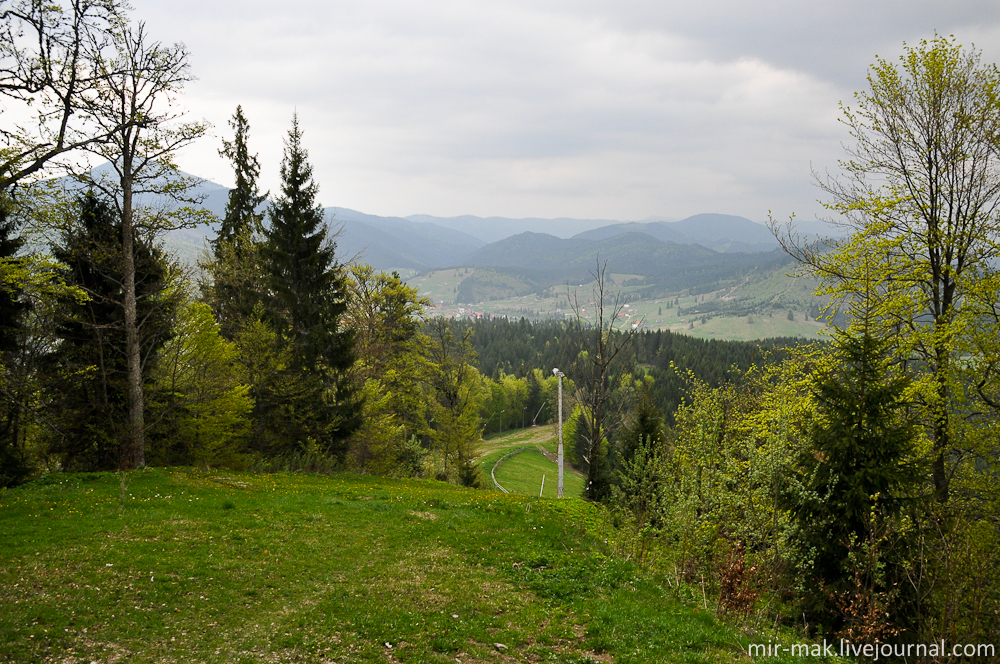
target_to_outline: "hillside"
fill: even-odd
[[[646,297],[656,294],[696,288],[701,292],[715,290],[720,282],[742,279],[751,272],[768,272],[790,263],[791,259],[781,251],[751,254],[725,254],[697,245],[685,245],[657,240],[644,233],[630,232],[596,240],[577,238],[563,239],[544,234],[526,232],[488,245],[469,256],[465,262],[471,267],[490,268],[506,273],[515,273],[534,283],[536,292],[558,285],[587,283],[593,279],[592,274],[599,261],[606,261],[613,273],[640,276],[647,285],[639,294]],[[457,301],[471,303],[484,300],[471,287],[474,282],[459,285]]]
[[[111,474],[54,474],[0,496],[0,662],[409,662],[610,662],[642,664],[661,661],[744,662],[749,637],[717,622],[695,594],[614,554],[614,537],[596,506],[577,500],[543,501],[486,490],[463,489],[433,481],[380,479],[360,476],[256,475],[150,468],[121,478]]]
[[[573,236],[577,239],[602,240],[626,233],[641,233],[661,241],[682,244],[697,244],[719,252],[734,253],[768,252],[778,248],[778,243],[769,229],[765,226],[740,216],[717,214],[700,214],[675,222],[656,221],[647,223],[637,222],[615,224],[583,232]]]
[[[472,215],[464,215],[453,217],[438,217],[430,215],[418,214],[405,217],[410,221],[437,225],[465,232],[482,240],[484,244],[496,241],[525,232],[543,233],[565,239],[571,237],[584,231],[621,223],[617,221],[605,219],[543,218],[521,218],[491,217],[485,218]]]

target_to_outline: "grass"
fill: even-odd
[[[543,498],[557,498],[558,465],[536,448],[527,448],[523,451],[507,458],[496,468],[495,474],[498,482],[509,492],[538,497],[544,475],[545,480]],[[580,475],[564,466],[564,496],[576,498],[582,495],[585,481]]]
[[[125,486],[114,474],[58,474],[0,495],[0,662],[429,662],[727,662],[744,661],[748,638],[705,611],[678,600],[666,580],[612,557],[603,542],[600,509],[578,500],[550,501],[460,488],[432,481],[380,479],[360,476],[256,475],[171,469],[150,469],[131,473]]]
[[[558,466],[554,459],[557,450],[556,425],[550,424],[493,434],[480,444],[481,448],[480,467],[483,473],[485,487],[493,488],[493,482],[490,474],[495,465],[502,457],[516,450],[525,450],[507,458],[496,468],[496,476],[501,485],[510,492],[527,496],[538,497],[543,474],[545,478],[544,498],[556,498]],[[579,497],[583,492],[584,478],[567,464],[564,468],[564,495],[568,497]]]

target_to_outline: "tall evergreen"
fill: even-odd
[[[90,298],[84,304],[68,298],[57,308],[56,335],[59,342],[49,360],[47,371],[53,418],[58,422],[59,435],[52,440],[51,450],[60,455],[66,468],[85,470],[107,470],[129,465],[127,394],[126,336],[123,305],[121,221],[109,204],[90,193],[81,199],[79,222],[65,232],[59,244],[51,248],[53,256],[66,266],[63,276],[66,282],[83,290]],[[169,288],[170,270],[162,250],[144,238],[138,238],[134,248],[137,313],[143,323],[139,340],[144,386],[148,389],[159,352],[170,336],[175,312],[179,302],[179,292]]]
[[[12,278],[7,277],[18,264],[17,253],[23,245],[24,240],[16,235],[16,221],[11,217],[6,201],[0,200],[0,351],[12,350],[15,346],[17,330],[21,327],[21,318],[29,306],[20,298],[21,290]]]
[[[257,182],[261,168],[256,155],[251,155],[248,148],[249,124],[239,105],[229,123],[234,131],[233,141],[224,141],[220,155],[229,159],[234,167],[235,186],[229,193],[229,198],[218,235],[212,242],[212,256],[202,266],[209,280],[202,284],[202,292],[210,305],[224,337],[232,340],[241,328],[247,325],[255,306],[260,302],[266,289],[264,276],[259,267],[264,217],[258,210],[268,194],[260,194]]]
[[[869,542],[883,535],[872,530],[901,512],[919,477],[911,460],[914,449],[915,429],[906,412],[907,377],[891,367],[887,342],[872,335],[866,325],[858,332],[840,332],[835,339],[836,350],[831,365],[817,373],[813,390],[816,401],[816,414],[806,428],[806,443],[790,476],[790,507],[799,525],[799,543],[812,559],[811,586],[806,607],[815,615],[839,624],[830,602],[839,594],[852,590],[855,581],[850,565],[851,555],[857,556]],[[892,570],[885,567],[864,570],[865,574],[879,574],[865,582],[885,591],[891,582]]]
[[[10,376],[14,362],[14,355],[17,351],[19,333],[23,326],[23,318],[30,306],[22,296],[23,290],[14,278],[14,273],[19,266],[18,252],[23,244],[23,239],[15,235],[16,223],[9,213],[7,201],[0,200],[0,487],[15,484],[27,475],[28,469],[21,455],[20,430],[23,409]]]
[[[240,251],[246,242],[263,231],[263,216],[258,210],[267,198],[267,193],[261,194],[257,183],[260,173],[260,165],[256,155],[251,155],[248,148],[249,124],[243,113],[242,106],[238,106],[229,124],[234,131],[234,137],[232,141],[223,140],[223,148],[219,151],[220,155],[230,160],[234,168],[235,186],[230,192],[225,212],[218,235],[212,242],[213,248],[217,253],[220,243],[230,243]]]
[[[308,437],[320,442],[332,453],[343,453],[346,439],[360,426],[359,405],[349,373],[355,359],[353,333],[342,325],[347,306],[347,282],[344,269],[336,260],[334,243],[327,233],[323,209],[316,201],[318,186],[313,180],[307,153],[302,144],[302,135],[296,114],[286,142],[280,173],[282,182],[280,194],[269,210],[265,244],[262,254],[267,267],[272,314],[275,325],[290,347],[294,370],[301,371],[305,378],[319,379],[321,391],[313,400],[319,414]]]

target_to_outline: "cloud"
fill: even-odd
[[[972,2],[945,10],[929,2],[808,6],[793,2],[617,3],[570,1],[481,3],[375,1],[366,3],[293,1],[284,3],[138,0],[135,12],[161,40],[187,42],[198,81],[190,85],[184,101],[193,114],[215,122],[217,134],[228,135],[226,120],[241,103],[252,124],[251,147],[260,152],[267,186],[276,189],[282,139],[297,109],[324,203],[379,214],[458,214],[632,218],[660,215],[678,217],[705,211],[730,212],[761,220],[769,210],[810,216],[817,208],[809,167],[835,167],[846,133],[837,121],[837,102],[862,86],[866,63],[877,53],[896,56],[904,39],[932,36],[934,27],[971,25],[970,33],[995,41],[998,9],[991,3]],[[224,183],[231,181],[228,165],[217,156],[218,139],[186,150],[181,163],[189,170]]]

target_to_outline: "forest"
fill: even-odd
[[[484,435],[550,422],[557,412],[555,367],[563,372],[565,431],[570,461],[587,477],[583,499],[604,505],[621,531],[630,558],[662,569],[714,599],[720,615],[795,624],[811,636],[874,643],[987,642],[1000,632],[1000,344],[1000,72],[948,37],[907,47],[899,63],[879,60],[845,120],[856,140],[841,176],[820,181],[830,212],[852,231],[844,239],[813,245],[775,221],[772,229],[802,273],[819,278],[837,328],[828,343],[803,345],[780,339],[758,344],[703,341],[623,323],[624,297],[613,288],[607,260],[594,260],[591,296],[569,302],[576,317],[564,323],[486,318],[475,323],[427,316],[430,303],[396,274],[344,261],[323,215],[303,133],[294,114],[284,145],[278,192],[260,192],[261,164],[250,146],[250,121],[237,106],[219,153],[231,162],[235,184],[217,234],[192,273],[162,248],[168,230],[216,221],[201,208],[175,162],[177,151],[206,135],[206,124],[184,119],[171,103],[191,78],[186,49],[156,43],[114,3],[81,3],[70,9],[23,1],[4,15],[3,94],[40,114],[37,125],[5,125],[0,181],[0,486],[11,487],[57,472],[129,471],[150,466],[339,472],[434,479],[470,487],[484,485],[476,451]],[[84,168],[69,157],[85,153],[110,165],[101,171]]]

